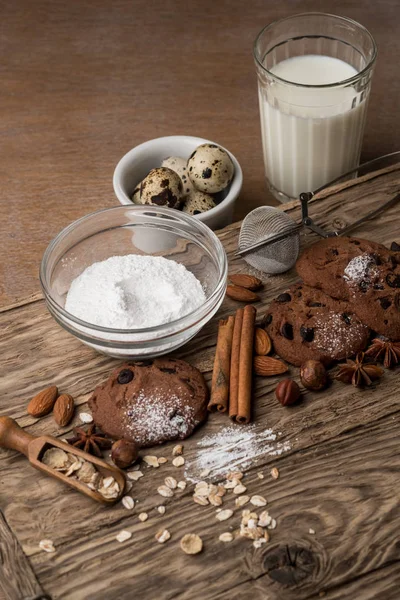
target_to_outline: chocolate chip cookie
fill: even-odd
[[[147,360],[123,365],[113,371],[109,378],[95,389],[89,401],[95,423],[105,433],[115,439],[125,438],[134,441],[142,447],[151,446],[168,441],[187,438],[198,425],[206,419],[207,413],[208,390],[202,374],[195,368],[184,361],[175,359],[159,358],[161,359]]]
[[[296,263],[297,272],[306,284],[320,289],[334,298],[349,302],[358,318],[374,331],[393,340],[400,340],[400,252],[396,249],[398,244],[392,244],[392,251],[380,244],[362,239],[339,237],[324,239],[307,248]]]
[[[275,350],[280,357],[297,366],[310,359],[318,360],[327,365],[337,360],[341,360],[364,349],[368,342],[370,331],[355,315],[353,310],[349,304],[332,298],[321,291],[302,284],[295,284],[288,291],[279,295],[271,304],[264,317],[262,324],[272,339]]]

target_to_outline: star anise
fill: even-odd
[[[339,370],[335,378],[340,381],[360,387],[365,386],[370,386],[373,380],[379,379],[383,375],[384,371],[373,362],[366,362],[365,355],[363,351],[356,356],[355,360],[347,359],[346,364],[339,364]]]
[[[101,449],[109,449],[112,445],[112,441],[106,438],[105,434],[96,431],[96,427],[95,424],[91,424],[86,430],[81,427],[77,427],[73,428],[74,437],[66,440],[69,444],[91,454],[101,458],[102,454]]]
[[[375,360],[383,362],[384,367],[387,368],[400,364],[400,342],[391,342],[390,340],[377,337],[372,340],[372,345],[368,349],[365,354],[366,356],[371,357]]]

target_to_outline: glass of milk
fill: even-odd
[[[313,191],[357,166],[359,162],[371,80],[376,56],[376,45],[371,35],[364,27],[350,19],[322,13],[307,13],[297,15],[272,23],[262,30],[255,41],[254,54],[257,69],[262,139],[265,170],[269,187],[276,198],[282,202],[298,197],[301,192]]]

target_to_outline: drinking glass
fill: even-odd
[[[297,198],[301,192],[319,188],[331,180],[356,167],[359,163],[367,107],[376,55],[376,45],[370,33],[361,25],[351,19],[323,13],[306,13],[279,20],[265,27],[257,36],[254,46],[254,55],[257,71],[262,140],[265,171],[268,184],[275,197],[282,202]]]

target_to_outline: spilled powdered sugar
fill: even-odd
[[[316,317],[314,323],[315,328],[314,341],[315,347],[320,351],[334,358],[337,356],[342,356],[347,349],[351,348],[360,343],[365,334],[365,326],[359,322],[355,321],[350,315],[336,313],[331,311],[322,318]]]
[[[127,432],[133,434],[138,443],[150,445],[153,443],[158,443],[160,439],[172,440],[177,438],[181,438],[189,434],[195,425],[194,407],[183,404],[178,395],[171,394],[166,402],[165,398],[165,392],[161,392],[158,398],[156,391],[150,396],[141,390],[135,400],[135,406],[132,408],[127,408],[125,412],[124,425]]]
[[[375,263],[374,258],[367,254],[362,254],[351,259],[345,269],[343,277],[349,283],[353,283],[358,284],[363,281],[367,281],[376,276],[377,272],[375,268]]]
[[[209,477],[215,480],[220,479],[231,471],[243,470],[257,464],[259,460],[267,455],[276,456],[291,449],[290,442],[277,442],[277,436],[271,428],[263,431],[258,431],[255,425],[239,426],[226,426],[218,432],[204,437],[197,444],[199,449],[193,459],[186,458],[186,468],[185,477],[191,481],[196,482],[201,480],[201,473],[206,470],[210,470]]]

